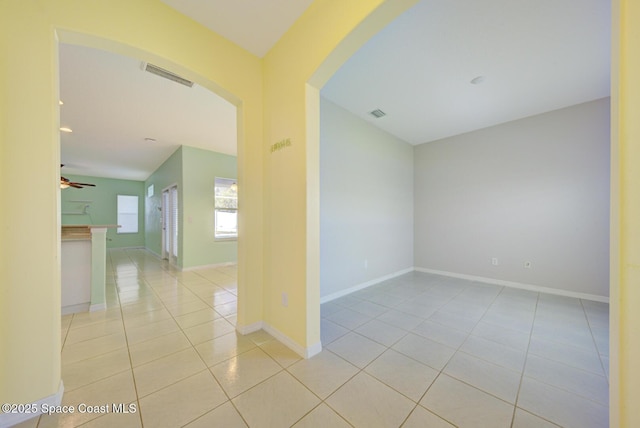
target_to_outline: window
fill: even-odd
[[[121,226],[117,230],[117,234],[132,233],[138,233],[138,196],[117,195],[117,223]]]
[[[236,238],[238,233],[237,220],[238,203],[237,194],[237,184],[235,179],[219,178],[215,178],[215,238]]]

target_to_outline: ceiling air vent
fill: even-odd
[[[142,65],[142,69],[146,71],[159,76],[175,82],[189,87],[193,86],[194,82],[188,80],[182,77],[164,69],[155,65],[149,63],[143,62]]]
[[[380,118],[386,115],[386,113],[379,109],[377,109],[370,112],[370,114],[376,118]]]

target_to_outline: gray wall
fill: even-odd
[[[321,297],[326,297],[373,280],[413,267],[413,146],[380,130],[329,101],[321,98],[320,159],[320,239]],[[368,265],[365,269],[365,259]]]
[[[607,98],[519,120],[415,147],[414,159],[415,177],[415,267],[490,278],[608,297],[609,223],[609,153],[610,143],[609,102]],[[530,270],[523,267],[524,261],[532,262]],[[498,266],[492,265],[491,259],[498,258]]]

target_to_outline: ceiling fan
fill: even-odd
[[[73,182],[66,178],[62,176],[60,178],[60,187],[61,189],[65,189],[70,187],[77,188],[79,189],[85,187],[83,186],[88,186],[95,187],[95,184],[85,183]],[[65,166],[61,163],[61,167]]]

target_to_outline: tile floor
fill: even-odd
[[[137,413],[73,414],[35,418],[20,425],[27,427],[79,426],[94,427],[350,427],[606,427],[608,423],[608,305],[419,273],[409,273],[321,306],[323,353],[305,361],[262,331],[241,337],[235,333],[236,277],[235,266],[187,272],[174,271],[143,250],[111,250],[108,262],[108,310],[62,317],[62,375],[65,386],[64,404],[135,404]]]

